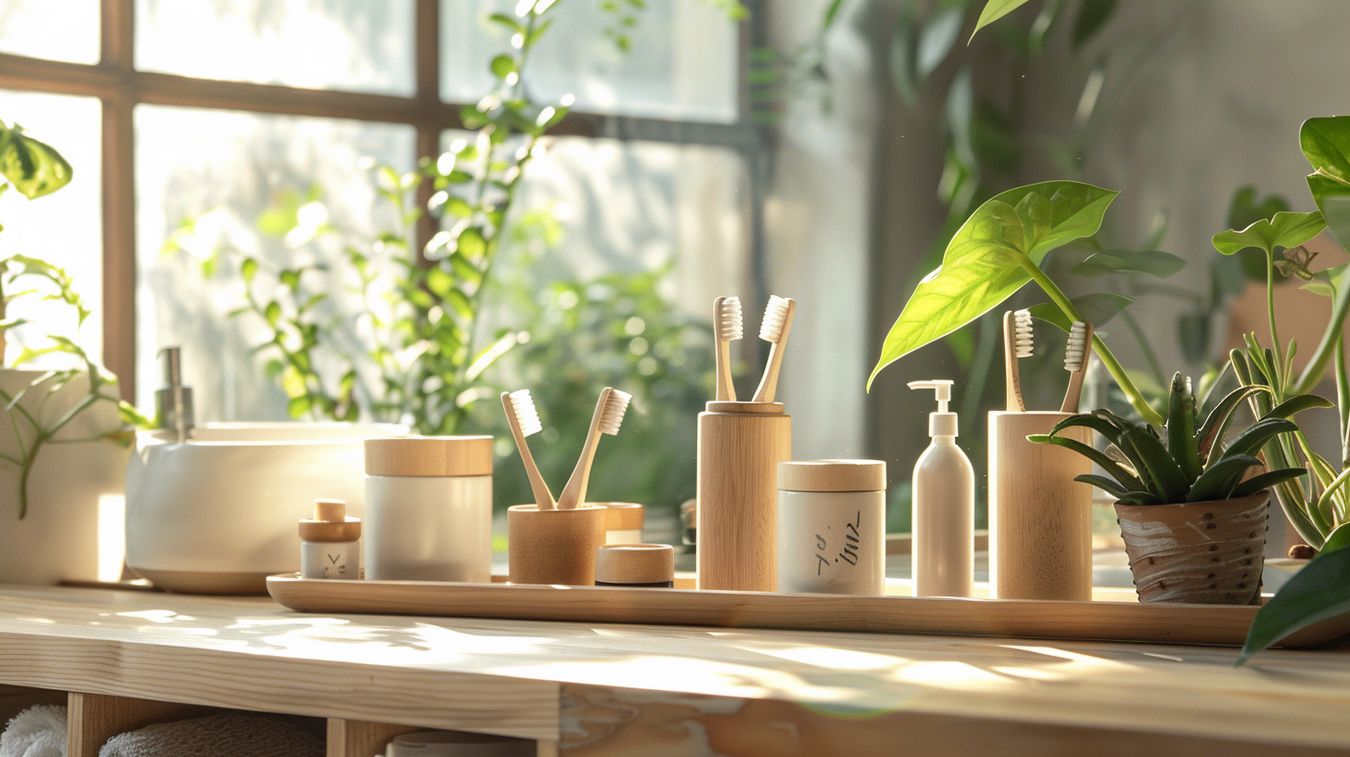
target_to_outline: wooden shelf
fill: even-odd
[[[1076,745],[1110,755],[1154,751],[1254,755],[1292,748],[1300,754],[1345,754],[1350,743],[1343,715],[1350,696],[1350,654],[1345,651],[1272,651],[1242,670],[1233,668],[1234,650],[1159,645],[462,619],[296,615],[263,598],[213,598],[102,590],[0,586],[0,685],[0,701],[22,706],[41,689],[71,693],[81,750],[118,728],[213,707],[327,718],[330,755],[368,757],[399,729],[433,728],[501,734],[537,740],[540,754],[621,754],[659,742],[676,753],[710,749],[738,755],[791,747],[804,754],[829,744],[856,749],[903,743],[917,753],[986,750],[1003,754],[1042,753]]]

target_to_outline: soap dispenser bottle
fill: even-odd
[[[948,410],[953,382],[949,380],[910,381],[910,389],[929,389],[935,392],[937,410],[929,414],[929,434],[932,442],[915,463],[912,481],[912,575],[915,596],[971,596],[973,586],[974,478],[973,466],[955,441],[958,433],[958,416]]]

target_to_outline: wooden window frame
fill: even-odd
[[[136,400],[136,318],[135,139],[133,110],[139,104],[215,109],[408,125],[415,129],[415,158],[439,153],[442,131],[464,127],[459,114],[462,103],[444,102],[440,95],[440,5],[438,0],[414,0],[415,91],[410,97],[206,79],[135,69],[135,0],[100,0],[100,60],[95,65],[46,60],[0,52],[0,88],[99,98],[102,108],[102,225],[103,363],[119,377],[123,398]],[[750,123],[744,74],[739,76],[737,120],[729,124],[622,116],[574,111],[549,134],[720,146],[740,152],[749,167],[751,195],[747,200],[753,295],[763,299],[762,199],[768,179],[763,166],[764,131]],[[738,72],[745,73],[748,40],[763,28],[761,23],[743,29],[738,42]],[[419,250],[435,231],[433,218],[424,216],[416,231]],[[423,184],[419,200],[425,201],[431,189]]]

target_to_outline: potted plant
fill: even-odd
[[[1074,479],[1097,487],[1112,495],[1140,602],[1181,602],[1201,604],[1254,604],[1259,602],[1270,487],[1306,474],[1304,468],[1282,468],[1248,476],[1264,465],[1256,456],[1265,443],[1298,429],[1289,417],[1304,409],[1331,406],[1328,401],[1313,395],[1291,397],[1225,441],[1240,404],[1260,388],[1240,387],[1224,397],[1201,419],[1189,379],[1177,372],[1172,379],[1164,429],[1125,419],[1106,410],[1074,415],[1058,423],[1048,434],[1029,437],[1032,442],[1055,444],[1084,455],[1099,465],[1107,475],[1085,474]],[[1105,452],[1058,434],[1070,427],[1088,427],[1104,437],[1109,445]]]
[[[120,573],[117,545],[121,540],[122,523],[115,508],[107,511],[102,525],[100,508],[113,508],[122,492],[131,435],[128,423],[143,421],[129,405],[119,400],[115,378],[93,360],[75,340],[50,333],[49,324],[30,323],[6,313],[7,307],[18,300],[42,300],[64,304],[73,314],[77,330],[89,313],[65,271],[42,260],[21,254],[0,258],[0,358],[8,341],[15,341],[15,358],[0,362],[0,510],[0,582],[53,583],[63,579],[96,580],[99,576],[101,548],[110,573]],[[62,188],[71,178],[71,168],[55,149],[24,134],[21,128],[0,122],[0,171],[7,182],[0,182],[0,192],[12,188],[32,200]],[[32,337],[23,345],[12,337]],[[52,368],[33,368],[42,361]]]

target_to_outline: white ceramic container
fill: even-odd
[[[786,461],[779,466],[779,496],[777,518],[777,553],[778,591],[788,593],[806,592],[863,595],[884,594],[885,566],[885,465],[883,461],[859,460]]]
[[[19,519],[21,470],[6,462],[0,462],[0,583],[52,584],[64,580],[88,581],[118,579],[121,575],[124,543],[121,519],[128,448],[106,441],[48,444],[39,450],[27,484],[29,499],[26,515]],[[45,425],[55,423],[88,394],[87,377],[77,377],[53,394],[40,390],[26,395],[19,405]],[[56,438],[75,439],[95,437],[121,428],[117,407],[112,402],[99,402],[75,416]],[[0,388],[11,397],[43,375],[44,371],[0,369]],[[7,416],[0,420],[0,455],[17,458],[20,446]],[[30,439],[31,428],[23,418],[14,418],[24,440]],[[116,395],[116,385],[104,389],[111,395]],[[0,416],[12,411],[5,411],[0,402]]]
[[[425,580],[429,581],[491,582],[492,499],[492,438],[488,436],[461,436],[457,437],[412,437],[397,439],[371,439],[366,442],[365,520],[363,546],[366,579],[374,580]]]
[[[406,434],[403,426],[293,423],[260,424],[239,423],[198,426],[184,444],[155,432],[141,434],[128,471],[126,521],[128,567],[166,590],[188,593],[264,593],[267,575],[300,570],[297,521],[308,516],[315,498],[345,499],[353,516],[361,516],[363,498],[362,443],[366,437]]]

